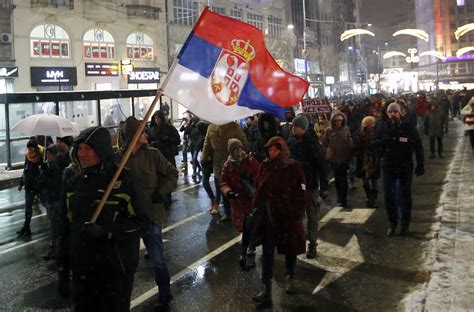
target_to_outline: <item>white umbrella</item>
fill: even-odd
[[[62,117],[56,115],[44,114],[35,114],[37,115],[32,115],[25,118],[16,123],[11,129],[11,131],[17,131],[29,136],[43,135],[46,136],[56,136],[60,137],[69,136],[77,136],[80,132],[75,125],[68,120]]]

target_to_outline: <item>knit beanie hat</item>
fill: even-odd
[[[228,140],[228,145],[227,143],[228,149],[228,151],[231,155],[236,148],[241,147],[243,148],[241,141],[235,138],[232,138]]]
[[[299,114],[293,119],[292,124],[293,126],[298,127],[304,130],[307,130],[309,126],[309,122],[307,118],[304,114]]]
[[[123,129],[125,140],[125,142],[130,143],[132,139],[140,124],[140,121],[135,118],[136,117],[131,116],[126,119],[125,124]]]
[[[399,112],[400,113],[401,113],[401,109],[400,106],[396,103],[392,103],[388,106],[387,111],[388,112],[395,110]]]

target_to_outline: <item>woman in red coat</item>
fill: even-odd
[[[297,255],[305,253],[305,234],[303,220],[305,213],[306,198],[305,194],[306,184],[303,169],[297,161],[289,159],[289,150],[285,141],[280,137],[273,137],[265,145],[267,158],[262,163],[259,168],[255,182],[256,188],[253,205],[259,210],[261,217],[255,229],[252,239],[251,245],[262,244],[263,251],[262,274],[263,289],[251,299],[257,302],[264,303],[271,303],[271,283],[273,275],[274,251],[276,246],[278,253],[285,255],[285,265],[287,282],[286,287],[286,294],[294,294],[293,278]]]
[[[244,227],[245,221],[252,209],[252,203],[253,195],[255,191],[254,182],[260,163],[252,157],[250,157],[244,152],[242,142],[234,138],[228,140],[228,150],[229,154],[228,158],[224,164],[220,179],[220,186],[222,194],[230,200],[231,211],[232,215],[233,225],[239,232],[243,232],[242,239],[242,249],[239,263],[243,269],[248,269],[255,266],[255,248],[248,249],[249,243],[249,235],[248,231],[244,231]]]

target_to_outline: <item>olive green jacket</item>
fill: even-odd
[[[162,224],[166,214],[163,200],[167,194],[171,192],[176,186],[179,174],[177,170],[163,155],[160,151],[147,145],[143,145],[140,149],[130,155],[126,165],[130,170],[132,181],[144,194],[143,200],[146,219],[156,224]],[[123,149],[120,154],[123,155],[124,151]]]

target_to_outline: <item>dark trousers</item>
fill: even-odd
[[[130,309],[130,302],[133,285],[134,274],[129,273],[125,274],[117,272],[110,272],[98,271],[93,273],[89,272],[87,273],[73,272],[73,299],[75,307],[74,310],[78,312],[128,312]]]
[[[31,221],[33,212],[33,204],[36,194],[36,192],[29,190],[25,190],[25,216],[24,227],[26,228],[30,228]],[[39,193],[39,198],[42,205],[46,208],[48,216],[50,215],[48,202],[47,201],[47,193],[46,191],[42,191],[40,195]]]
[[[197,174],[198,172],[202,172],[202,168],[198,158],[198,155],[200,151],[199,149],[191,149],[192,163],[193,174]]]
[[[313,189],[314,190],[306,190],[306,195],[307,203],[306,207],[307,229],[307,238],[309,242],[310,247],[317,247],[318,231],[318,224],[320,209],[320,205],[318,201],[318,191]]]
[[[469,135],[470,139],[470,142],[472,150],[474,150],[474,129],[472,130],[468,130]]]
[[[149,256],[154,268],[155,272],[155,282],[159,289],[159,297],[166,297],[171,295],[170,286],[170,275],[164,256],[164,252],[162,236],[162,225],[154,224],[148,228],[141,231],[140,234],[146,247]]]
[[[202,180],[202,184],[208,196],[212,201],[213,199],[214,201],[215,197],[214,193],[210,184],[210,176],[212,173],[212,169],[210,170],[209,168],[205,167],[203,167],[203,169],[202,174],[203,172]]]
[[[273,277],[274,256],[276,244],[275,239],[275,230],[270,222],[266,222],[265,235],[262,245],[262,249],[263,253],[262,258],[262,283],[266,285],[270,285]],[[289,256],[285,255],[285,274],[293,276],[296,264],[297,259],[296,255]]]
[[[334,174],[336,191],[338,199],[340,199],[342,205],[348,204],[347,203],[348,186],[347,175],[347,170],[349,169],[349,165],[344,163],[338,163],[333,162],[331,163]]]
[[[412,199],[411,190],[413,170],[412,166],[402,166],[395,168],[384,168],[384,192],[385,204],[389,221],[393,225],[397,225],[399,216],[400,215],[402,224],[408,225],[411,221]],[[397,179],[399,183],[399,196],[398,196],[400,212],[398,211],[397,200]]]
[[[441,137],[430,136],[430,151],[432,155],[434,155],[436,150],[435,148],[436,142],[437,144],[437,149],[438,155],[442,155],[443,149],[443,138]]]
[[[230,203],[228,199],[222,196],[222,193],[220,187],[220,179],[214,175],[214,179],[216,191],[216,195],[215,199],[217,203],[220,203],[221,197],[223,201],[224,210],[225,214],[229,215],[230,217],[231,213]]]

